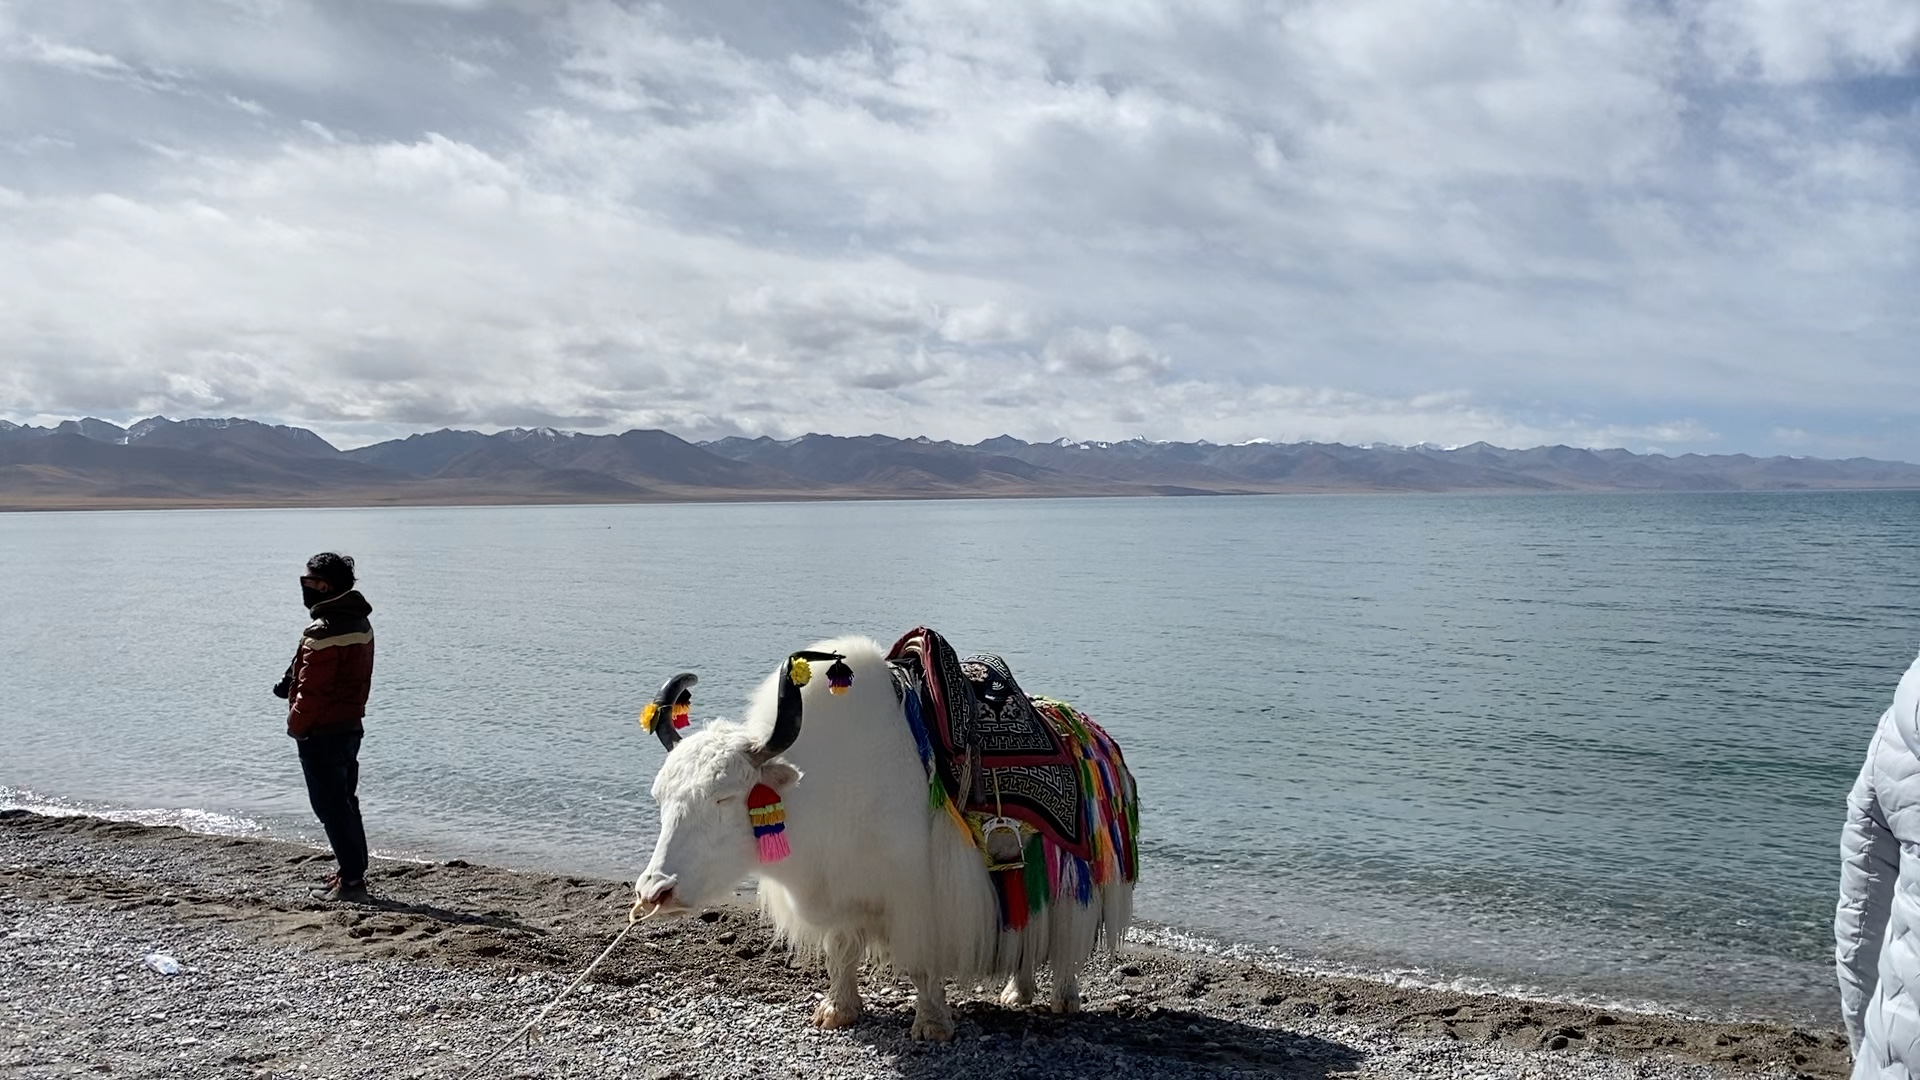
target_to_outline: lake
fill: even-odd
[[[1,514],[0,692],[10,728],[0,763],[0,804],[92,810],[211,829],[319,840],[273,685],[305,624],[296,578],[307,555],[330,548],[356,556],[380,642],[361,789],[376,850],[631,878],[645,865],[657,829],[647,789],[661,750],[633,721],[638,707],[672,671],[701,673],[695,717],[736,714],[750,688],[795,647],[850,630],[888,642],[919,623],[941,630],[961,653],[1000,652],[1028,690],[1071,701],[1103,723],[1125,749],[1143,794],[1140,914],[1203,947],[1323,969],[1724,1015],[1832,1020],[1831,920],[1846,795],[1876,721],[1920,644],[1920,492],[1626,496],[1310,496],[1161,499]]]

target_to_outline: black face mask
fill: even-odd
[[[310,609],[335,595],[330,592],[322,592],[302,583],[302,592],[303,604]]]

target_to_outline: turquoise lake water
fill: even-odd
[[[380,643],[361,791],[376,849],[631,878],[645,864],[656,829],[647,789],[660,749],[633,724],[637,706],[673,670],[701,672],[700,715],[734,714],[755,682],[795,646],[850,630],[888,641],[919,623],[939,628],[961,652],[1001,652],[1030,691],[1070,700],[1102,722],[1126,750],[1144,798],[1141,915],[1212,946],[1299,964],[1716,1014],[1831,1019],[1830,929],[1845,794],[1895,682],[1920,648],[1920,493],[1626,496],[1373,496],[508,508],[225,511],[0,515],[0,697],[8,713],[0,803],[106,811],[316,840],[279,701],[269,695],[305,621],[295,578],[307,554],[333,547],[358,558]]]

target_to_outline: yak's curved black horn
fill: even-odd
[[[667,680],[653,700],[644,708],[640,716],[640,726],[658,737],[667,751],[671,752],[683,737],[679,729],[687,723],[691,697],[689,688],[699,682],[696,674],[684,671]]]
[[[845,659],[841,654],[804,650],[790,654],[780,672],[775,723],[765,743],[754,752],[762,761],[777,756],[792,746],[799,736],[802,722],[802,706],[800,690],[811,678],[810,661],[840,661]]]

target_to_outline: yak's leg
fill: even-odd
[[[999,940],[999,961],[1012,967],[1012,974],[1001,993],[999,1000],[1004,1006],[1016,1008],[1030,1006],[1037,991],[1035,975],[1039,959],[1033,949],[1036,939],[1032,936],[1033,926],[1025,930],[1002,931]]]
[[[915,1018],[910,1033],[912,1038],[942,1042],[951,1041],[955,1032],[954,1018],[946,1000],[945,977],[914,972],[912,979],[917,992]]]
[[[1034,974],[1031,965],[1023,962],[1020,968],[1010,978],[1000,996],[1001,1004],[1011,1007],[1024,1007],[1031,1004],[1037,989]]]
[[[859,970],[864,951],[864,939],[858,932],[837,930],[828,932],[824,945],[825,961],[829,978],[828,996],[815,1008],[812,1019],[818,1027],[829,1030],[847,1027],[854,1023],[862,1013],[862,1003],[859,991]]]
[[[1047,963],[1053,975],[1049,1006],[1053,1013],[1077,1013],[1081,1011],[1081,999],[1078,983],[1079,974],[1094,950],[1098,924],[1096,910],[1069,903],[1061,903],[1054,906],[1052,932],[1049,944]]]
[[[1050,1010],[1055,1013],[1079,1013],[1082,1007],[1078,984],[1078,972],[1070,968],[1064,971],[1056,967],[1050,999]]]

